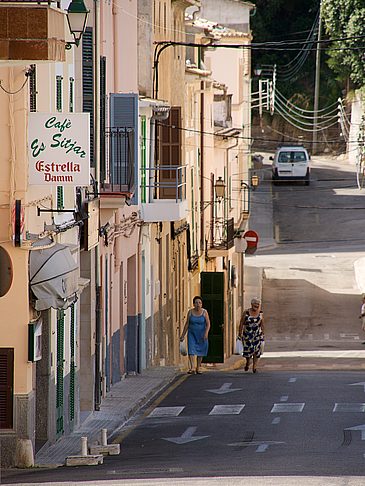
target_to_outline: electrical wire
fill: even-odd
[[[252,140],[250,141],[254,141],[273,142],[278,143],[277,139],[270,139],[259,137],[253,137],[233,135],[228,135],[218,134],[213,132],[209,132],[201,130],[189,128],[180,127],[176,125],[169,124],[165,124],[157,121],[156,125],[158,125],[177,129],[186,132],[209,135],[215,137],[230,139],[241,139],[247,141]],[[338,143],[338,138],[334,139],[326,141],[332,143]],[[358,141],[351,140],[350,143],[358,143]],[[317,144],[320,143],[324,143],[321,141],[313,142]],[[365,145],[365,141],[360,143]]]

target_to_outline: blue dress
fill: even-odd
[[[202,315],[198,316],[193,315],[190,311],[189,317],[188,334],[188,355],[205,356],[208,354],[208,340],[203,338],[206,331],[206,324],[205,309]]]

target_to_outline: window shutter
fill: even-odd
[[[58,112],[62,112],[63,109],[62,92],[63,77],[61,76],[56,76],[56,109]]]
[[[36,80],[36,65],[31,65],[31,69],[29,79],[29,98],[30,112],[36,112],[37,110],[37,101]]]
[[[56,367],[56,432],[57,436],[63,433],[64,429],[64,417],[63,415],[64,399],[64,334],[65,314],[63,310],[57,310],[57,351],[56,360],[57,358]]]
[[[138,158],[137,152],[138,148],[138,94],[111,94],[110,105],[110,127],[112,139],[110,158],[110,172],[114,179],[114,183],[119,183],[116,178],[120,179],[122,184],[126,184],[132,193],[135,181],[135,168]],[[118,132],[122,137],[117,145],[115,136]]]
[[[182,157],[181,156],[181,107],[172,107],[168,119],[160,124],[159,137],[160,141],[159,148],[159,161],[160,165],[165,165],[180,166]],[[165,178],[175,177],[175,172],[169,174],[170,171],[163,171]]]
[[[69,79],[69,111],[70,113],[74,112],[74,79],[75,78],[71,77]]]
[[[63,186],[57,186],[57,210],[63,210],[64,208],[64,190]]]
[[[106,178],[106,151],[105,142],[106,120],[106,104],[107,100],[106,93],[106,57],[100,57],[100,157],[101,181],[104,181]]]
[[[82,83],[83,105],[83,112],[90,113],[90,147],[91,165],[93,168],[95,163],[94,160],[94,98],[93,67],[93,28],[87,27],[82,37]]]
[[[11,429],[13,426],[13,392],[14,370],[14,348],[0,348],[0,429]]]
[[[75,417],[75,372],[76,368],[75,361],[75,305],[73,304],[70,309],[71,310],[70,323],[70,374],[69,397],[69,415],[70,421],[73,421]]]

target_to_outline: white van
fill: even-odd
[[[273,161],[272,166],[272,180],[275,185],[279,181],[289,180],[296,181],[304,181],[305,185],[310,185],[310,172],[309,163],[310,157],[307,151],[303,146],[297,145],[280,145],[277,149],[274,157],[269,158]]]

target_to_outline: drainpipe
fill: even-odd
[[[93,49],[94,63],[94,146],[95,168],[95,178],[97,182],[97,191],[99,194],[100,180],[100,91],[99,87],[100,77],[100,6],[99,0],[94,0],[94,44]],[[95,344],[95,393],[94,402],[95,410],[100,410],[101,400],[101,390],[102,376],[101,372],[102,366],[102,329],[101,306],[101,279],[100,256],[100,249],[98,244],[95,249],[95,271],[96,301]]]

